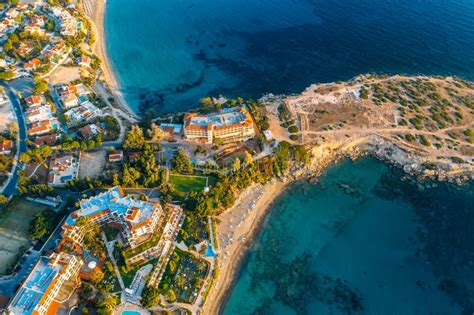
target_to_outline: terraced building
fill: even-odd
[[[59,307],[63,300],[67,299],[80,282],[79,277],[79,272],[83,262],[82,258],[74,255],[62,252],[53,254],[49,257],[41,257],[29,275],[24,281],[7,307],[8,313],[18,315],[35,315],[56,314]]]
[[[186,113],[184,117],[184,135],[186,139],[195,140],[204,143],[212,143],[217,139],[218,139],[225,143],[244,141],[249,139],[255,136],[254,123],[252,117],[244,105],[239,107],[226,108],[216,113],[212,113],[207,115],[201,115],[194,113]]]
[[[81,243],[84,236],[83,229],[87,229],[87,223],[84,227],[77,224],[78,218],[85,217],[89,219],[89,224],[94,222],[101,226],[108,224],[114,224],[120,226],[121,234],[127,245],[133,248],[148,240],[152,235],[156,228],[160,218],[163,214],[163,209],[159,203],[146,201],[136,200],[131,197],[126,195],[120,186],[118,186],[96,196],[80,201],[80,208],[69,215],[62,227],[62,234],[63,240],[68,240],[74,243]]]

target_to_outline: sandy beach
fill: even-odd
[[[135,113],[128,104],[120,91],[118,82],[109,60],[106,49],[105,42],[104,20],[105,14],[106,0],[83,0],[83,7],[85,14],[90,18],[92,30],[97,38],[91,48],[94,53],[102,60],[102,71],[101,80],[107,85],[102,88],[108,88],[115,98],[119,105],[125,109],[133,118],[137,118]]]
[[[278,180],[274,180],[266,185],[255,185],[247,189],[241,194],[239,199],[232,208],[219,216],[220,222],[217,227],[217,231],[219,240],[219,275],[214,285],[211,290],[203,308],[203,314],[218,314],[221,310],[234,279],[239,271],[239,267],[252,243],[253,240],[268,212],[271,208],[274,201],[284,192],[288,182]]]

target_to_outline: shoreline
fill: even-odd
[[[404,156],[405,160],[398,162],[396,156],[389,153],[391,140],[384,144],[377,141],[383,141],[383,137],[370,141],[364,137],[348,143],[329,143],[313,148],[316,155],[308,169],[297,169],[302,173],[283,179],[275,179],[264,185],[254,185],[244,190],[239,198],[231,208],[217,217],[219,221],[216,230],[220,244],[218,264],[219,272],[202,308],[204,314],[221,314],[250,249],[255,243],[255,238],[264,226],[270,210],[279,199],[296,180],[307,178],[311,179],[316,178],[330,166],[335,164],[342,158],[358,158],[362,152],[353,151],[362,142],[370,147],[364,150],[378,159],[389,164],[402,168],[405,173],[423,175],[417,170],[417,166],[413,166],[405,162],[413,159],[410,155]],[[134,117],[139,117],[128,105],[119,89],[119,85],[106,51],[105,40],[105,0],[86,0],[92,7],[91,14],[86,14],[90,19],[93,30],[96,35],[96,43],[92,46],[93,50],[102,61],[102,76],[105,90],[115,97],[118,104]],[[233,226],[237,219],[242,220],[238,226]],[[252,203],[253,207],[249,208]]]
[[[265,185],[254,185],[246,189],[241,196],[231,208],[227,210],[218,217],[220,221],[217,227],[217,232],[220,244],[219,255],[219,273],[202,309],[204,314],[220,314],[229,296],[231,290],[240,271],[245,258],[248,254],[250,249],[253,245],[256,237],[261,230],[268,215],[275,203],[287,190],[294,180],[283,179],[283,180],[274,179]],[[239,225],[237,219],[241,220]]]
[[[91,48],[94,54],[98,56],[101,61],[101,73],[99,79],[101,81],[103,88],[113,96],[119,105],[124,108],[126,112],[134,118],[141,119],[138,115],[130,106],[125,99],[120,89],[120,85],[117,78],[116,74],[113,69],[111,62],[107,53],[105,33],[105,18],[106,0],[85,0],[83,4],[84,13],[89,19],[93,33],[95,34],[96,38],[95,42]],[[89,10],[85,10],[85,6],[89,6]]]
[[[220,221],[217,227],[218,240],[221,244],[219,251],[219,257],[224,256],[223,262],[219,262],[219,274],[215,281],[202,308],[204,314],[221,314],[240,271],[245,258],[254,244],[255,237],[264,226],[267,216],[274,205],[293,183],[306,179],[312,182],[317,182],[319,176],[330,167],[346,159],[354,161],[369,156],[394,167],[398,168],[407,175],[418,181],[429,179],[441,182],[446,180],[453,184],[462,184],[463,181],[456,180],[456,174],[449,174],[444,177],[425,174],[416,169],[406,168],[407,160],[401,161],[391,153],[392,146],[380,143],[373,139],[362,138],[348,143],[331,143],[313,148],[310,163],[305,167],[293,169],[290,175],[282,179],[275,179],[264,185],[254,185],[244,190],[233,206],[218,216]],[[239,225],[235,227],[231,224],[235,218],[240,218],[244,215],[245,219],[242,227]],[[230,240],[229,248],[224,247],[229,234],[233,232],[232,236],[238,235]],[[248,206],[253,203],[254,207],[249,210]],[[226,248],[229,256],[226,259]],[[238,239],[244,237],[244,241]]]

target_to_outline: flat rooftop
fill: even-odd
[[[107,191],[88,199],[83,199],[80,203],[80,209],[73,213],[78,217],[82,217],[83,216],[88,217],[106,210],[117,213],[119,215],[127,216],[130,213],[134,212],[135,214],[133,218],[129,218],[130,223],[134,225],[138,224],[146,220],[152,213],[155,207],[154,203],[134,199],[129,196],[123,196],[119,187],[114,187]],[[76,219],[70,214],[66,220],[66,224],[71,226],[75,224]]]
[[[49,264],[49,258],[45,257],[41,257],[40,260],[17,293],[10,305],[9,308],[15,315],[31,314],[56,276],[63,267],[61,264],[57,264],[53,265]]]
[[[204,127],[209,125],[213,125],[217,127],[222,127],[237,124],[247,120],[247,117],[242,109],[244,107],[234,107],[230,108],[226,108],[216,113],[212,113],[207,115],[203,115],[195,116],[190,119],[189,125],[192,125]]]

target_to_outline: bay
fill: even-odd
[[[389,73],[457,75],[474,81],[474,2],[470,0],[240,0],[135,0],[107,0],[105,19],[107,50],[126,99],[137,112],[153,114],[186,110],[197,106],[200,98],[222,94],[232,97],[257,98],[266,93],[298,93],[312,83],[346,80],[362,73]]]
[[[367,158],[354,162],[346,161],[329,169],[316,185],[303,181],[289,188],[273,206],[236,279],[225,305],[223,314],[469,314],[474,310],[472,292],[474,288],[474,243],[469,231],[474,222],[474,188],[470,185],[460,187],[444,183],[426,182],[422,185],[405,179],[402,172],[372,158]]]

